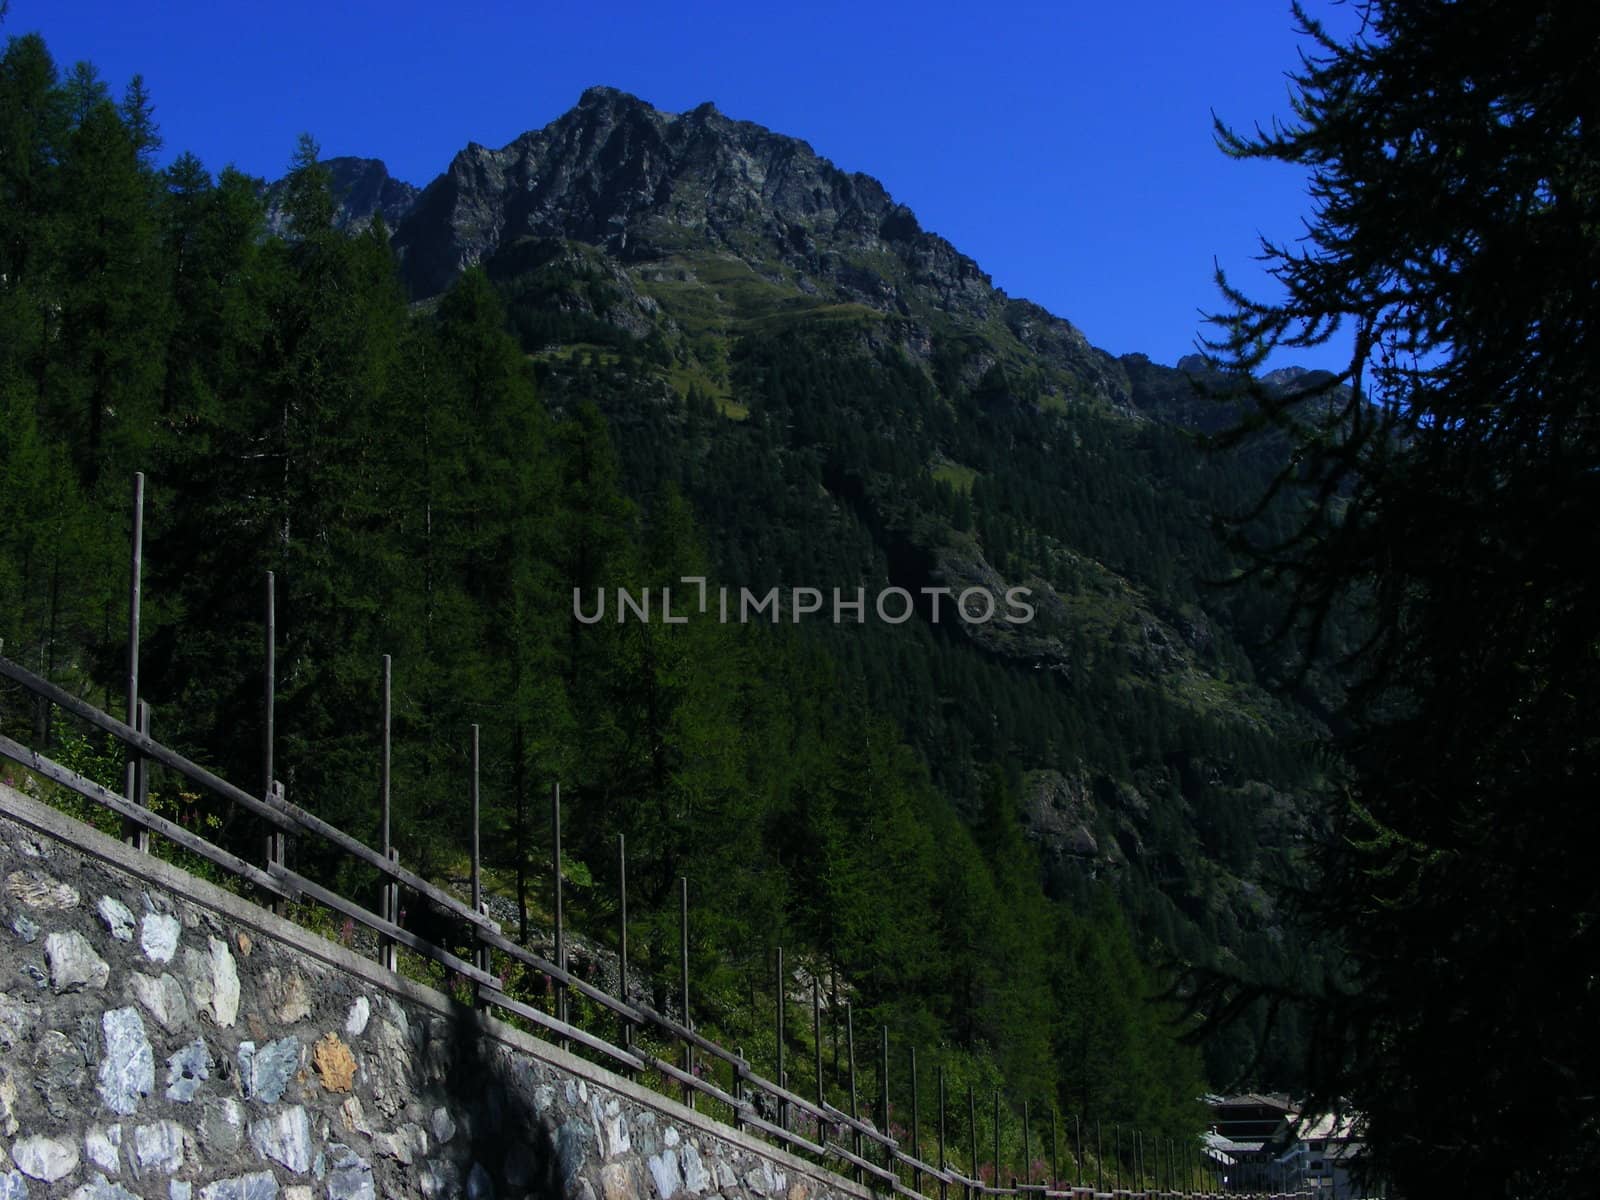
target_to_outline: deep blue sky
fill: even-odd
[[[1278,164],[1228,161],[1212,143],[1211,111],[1242,127],[1289,113],[1287,79],[1300,44],[1286,0],[1237,0],[1221,5],[1179,0],[1059,0],[1055,3],[812,3],[790,7],[686,3],[440,4],[166,2],[14,0],[4,34],[41,31],[62,68],[90,59],[118,93],[133,72],[142,72],[153,94],[168,156],[189,148],[215,170],[228,163],[264,177],[281,175],[300,130],[316,135],[325,154],[382,157],[396,176],[424,185],[470,140],[497,147],[559,116],[593,83],[617,86],[671,112],[711,99],[723,112],[802,138],[841,167],[875,175],[930,228],[976,259],[1011,294],[1030,298],[1078,324],[1098,346],[1172,362],[1192,349],[1201,310],[1218,306],[1212,260],[1259,293],[1272,286],[1253,263],[1257,233],[1292,239],[1308,209],[1301,175]],[[1311,13],[1347,30],[1353,16],[1325,0],[1308,0]],[[1294,361],[1332,366],[1338,354],[1326,348]]]

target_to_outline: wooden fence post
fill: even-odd
[[[382,656],[380,789],[381,826],[381,850],[386,860],[392,864],[399,861],[392,842],[391,802],[392,658],[387,654]],[[380,916],[397,926],[400,922],[398,884],[386,874],[380,882]],[[381,934],[379,940],[379,958],[383,966],[390,971],[398,970],[398,948],[393,939]]]
[[[133,801],[144,808],[149,809],[149,760],[142,755],[137,755],[135,761]],[[147,737],[151,737],[152,723],[151,706],[142,698],[137,701],[138,720],[135,728]],[[130,843],[140,852],[148,854],[150,850],[150,832],[149,827],[135,823]]]
[[[692,1032],[690,1001],[689,924],[688,885],[686,875],[680,878],[680,969],[682,1020],[686,1032]],[[694,1075],[694,1047],[692,1041],[684,1037],[684,1070],[691,1079]],[[686,1081],[684,1087],[684,1102],[691,1110],[696,1107],[696,1090]]]
[[[126,682],[126,724],[141,733],[140,686],[140,660],[144,475],[139,472],[134,474],[131,508],[130,570]],[[138,749],[126,745],[125,796],[131,802],[146,807],[140,784],[143,761]],[[123,821],[123,841],[147,850],[148,838],[143,827],[129,817]]]

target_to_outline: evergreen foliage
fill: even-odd
[[[1593,543],[1600,461],[1595,409],[1600,347],[1592,317],[1600,262],[1594,79],[1600,71],[1600,23],[1587,3],[1372,3],[1360,32],[1343,43],[1300,14],[1320,48],[1297,73],[1296,121],[1251,135],[1219,131],[1231,154],[1290,162],[1310,170],[1316,212],[1303,245],[1264,247],[1288,299],[1258,303],[1231,289],[1214,350],[1227,368],[1248,372],[1274,347],[1313,345],[1347,329],[1355,349],[1346,371],[1258,402],[1235,441],[1265,427],[1297,450],[1274,489],[1307,498],[1305,519],[1273,535],[1247,527],[1262,569],[1291,587],[1312,661],[1344,650],[1350,688],[1341,712],[1350,777],[1307,909],[1313,921],[1336,932],[1346,955],[1306,1007],[1314,1029],[1311,1083],[1324,1102],[1347,1101],[1363,1113],[1374,1162],[1406,1195],[1555,1196],[1583,1190],[1597,1168],[1596,914],[1600,906],[1592,865],[1600,752],[1586,705],[1600,686]],[[1367,631],[1352,643],[1339,628]]]

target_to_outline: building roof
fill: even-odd
[[[1317,1140],[1348,1141],[1356,1135],[1356,1128],[1362,1115],[1354,1112],[1346,1112],[1336,1117],[1332,1114],[1325,1114],[1312,1119],[1308,1118],[1300,1127],[1298,1134],[1299,1140]]]
[[[1208,1093],[1203,1100],[1210,1108],[1231,1107],[1264,1107],[1287,1113],[1297,1113],[1298,1109],[1286,1093],[1243,1093],[1224,1096]]]

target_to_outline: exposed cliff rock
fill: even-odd
[[[1043,770],[1030,773],[1024,780],[1022,817],[1029,834],[1038,844],[1047,860],[1071,857],[1105,866],[1118,866],[1120,858],[1115,842],[1107,839],[1109,843],[1103,850],[1095,831],[1099,815],[1093,799],[1091,782],[1083,772],[1073,778],[1059,771]]]
[[[439,293],[464,269],[521,246],[561,240],[597,247],[641,282],[686,282],[707,255],[741,266],[764,287],[765,311],[843,304],[903,320],[894,336],[914,357],[927,347],[934,327],[983,328],[1081,380],[1080,390],[1122,407],[1129,397],[1128,377],[1117,360],[1092,347],[1076,327],[1038,306],[1008,297],[972,259],[929,231],[873,177],[842,171],[802,141],[724,115],[709,103],[682,114],[665,113],[615,88],[586,90],[575,109],[497,150],[470,143],[421,194],[389,177],[381,162],[357,159],[332,159],[341,228],[361,227],[379,211],[392,228],[407,284],[419,300]],[[276,230],[284,221],[275,184],[270,220]],[[624,306],[622,327],[637,335],[641,325]],[[992,358],[967,367],[980,375]]]
[[[353,231],[364,229],[378,213],[390,229],[395,229],[412,209],[420,193],[413,185],[392,177],[381,160],[355,157],[336,157],[324,161],[332,176],[332,190],[336,201],[335,224],[337,228]],[[288,214],[284,210],[287,186],[280,180],[267,187],[267,228],[272,234],[285,235],[290,234]]]

